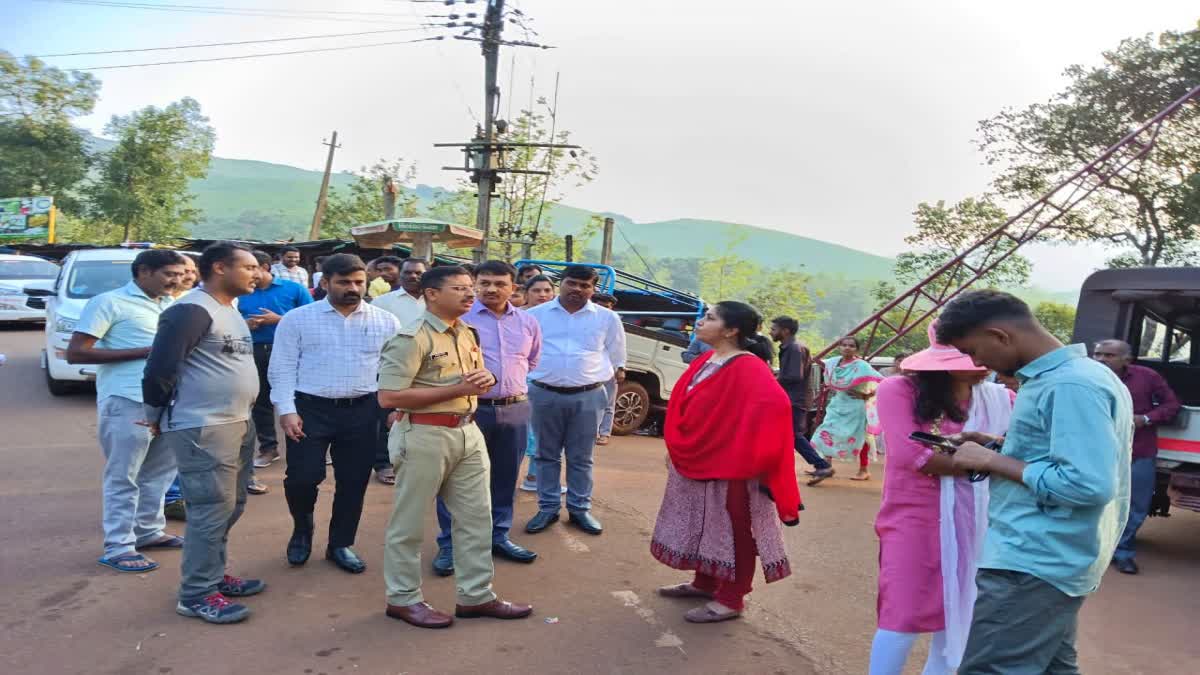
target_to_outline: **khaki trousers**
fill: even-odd
[[[492,533],[489,461],[483,436],[474,423],[458,428],[416,425],[405,419],[393,425],[389,435],[389,454],[396,476],[393,510],[387,526],[384,556],[384,574],[388,604],[404,606],[422,602],[420,550],[424,540],[425,518],[436,497],[441,497],[452,515],[452,536],[454,543],[454,563],[458,604],[470,606],[486,603],[497,598],[490,587],[494,573],[491,551]]]

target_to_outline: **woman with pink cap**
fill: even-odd
[[[988,490],[986,480],[977,483],[953,470],[951,457],[909,439],[910,434],[917,431],[947,436],[966,431],[979,431],[1002,437],[1008,429],[1014,395],[1002,385],[984,381],[989,372],[952,347],[936,344],[933,325],[929,326],[930,348],[902,360],[900,375],[885,379],[877,389],[877,408],[888,453],[881,507],[874,526],[880,539],[878,610],[878,628],[872,644],[870,675],[899,675],[919,633],[934,634],[923,675],[952,673],[962,660],[975,597],[975,571],[986,526]]]

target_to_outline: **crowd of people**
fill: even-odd
[[[238,577],[226,569],[226,544],[250,493],[267,491],[253,474],[281,458],[275,422],[284,433],[284,494],[294,526],[281,554],[292,567],[307,564],[316,535],[314,506],[331,462],[335,486],[324,557],[342,571],[362,574],[367,564],[353,551],[370,475],[393,488],[394,503],[383,538],[387,615],[422,628],[447,628],[456,618],[530,616],[532,605],[501,600],[492,588],[495,557],[530,564],[539,556],[511,539],[517,487],[537,493],[537,512],[523,527],[530,536],[554,526],[566,506],[568,524],[594,536],[605,529],[592,510],[593,454],[610,439],[617,388],[625,375],[625,333],[612,296],[599,293],[595,268],[568,264],[556,283],[539,268],[491,260],[471,268],[384,256],[368,265],[352,254],[325,257],[312,289],[296,250],[285,250],[280,261],[237,244],[216,243],[194,260],[173,250],[148,250],[136,257],[128,285],[90,300],[67,350],[72,363],[97,363],[98,436],[104,455],[102,564],[120,572],[143,573],[159,566],[143,552],[161,547],[183,549],[177,613],[215,623],[238,623],[251,612],[239,599],[264,591],[264,581]],[[651,542],[651,555],[670,567],[695,573],[690,581],[658,589],[666,597],[705,600],[683,616],[705,624],[740,617],[759,561],[768,584],[791,574],[780,524],[798,525],[802,509],[794,452],[811,466],[809,486],[834,476],[831,459],[858,460],[857,480],[869,480],[869,458],[880,448],[886,453],[883,495],[875,526],[880,542],[878,624],[871,648],[872,675],[900,673],[919,634],[934,635],[924,673],[1077,672],[1075,639],[1078,610],[1109,565],[1136,575],[1134,537],[1149,511],[1154,488],[1155,427],[1173,419],[1180,405],[1159,374],[1134,364],[1129,344],[1113,340],[1096,345],[1091,359],[1082,345],[1064,346],[1039,324],[1023,301],[1005,293],[977,290],[950,302],[929,330],[929,347],[881,374],[864,359],[855,337],[842,339],[838,355],[823,362],[823,415],[809,433],[812,357],[793,318],[776,316],[767,329],[778,346],[778,369],[758,312],[742,302],[717,302],[698,322],[664,420],[667,484]],[[454,615],[431,607],[421,594],[421,545],[430,508],[440,525],[432,572],[457,577]],[[168,534],[163,505],[174,482],[186,503],[186,535]]]

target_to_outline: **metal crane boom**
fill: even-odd
[[[1162,110],[1152,119],[1128,134],[1089,163],[993,231],[909,289],[888,303],[841,338],[825,348],[817,357],[822,358],[834,350],[841,339],[870,331],[861,352],[869,358],[876,356],[905,335],[947,303],[1068,213],[1077,205],[1144,157],[1153,149],[1163,124],[1190,101],[1200,98],[1200,85]],[[894,336],[875,347],[875,336],[882,325],[894,331]],[[887,319],[887,314],[898,308],[905,313],[896,326]]]

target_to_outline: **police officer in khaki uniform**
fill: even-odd
[[[493,575],[489,463],[484,438],[472,420],[477,396],[488,391],[497,381],[484,367],[475,332],[459,319],[471,308],[474,298],[472,278],[463,267],[445,266],[431,269],[420,278],[427,309],[420,320],[404,327],[382,349],[379,382],[380,407],[397,410],[389,434],[389,454],[396,473],[394,507],[387,527],[383,573],[387,587],[387,615],[427,629],[450,627],[454,619],[424,602],[421,587],[420,549],[423,541],[426,513],[439,495],[451,511],[457,593],[457,618],[490,617],[513,620],[530,616],[533,607],[499,600],[490,587]]]

